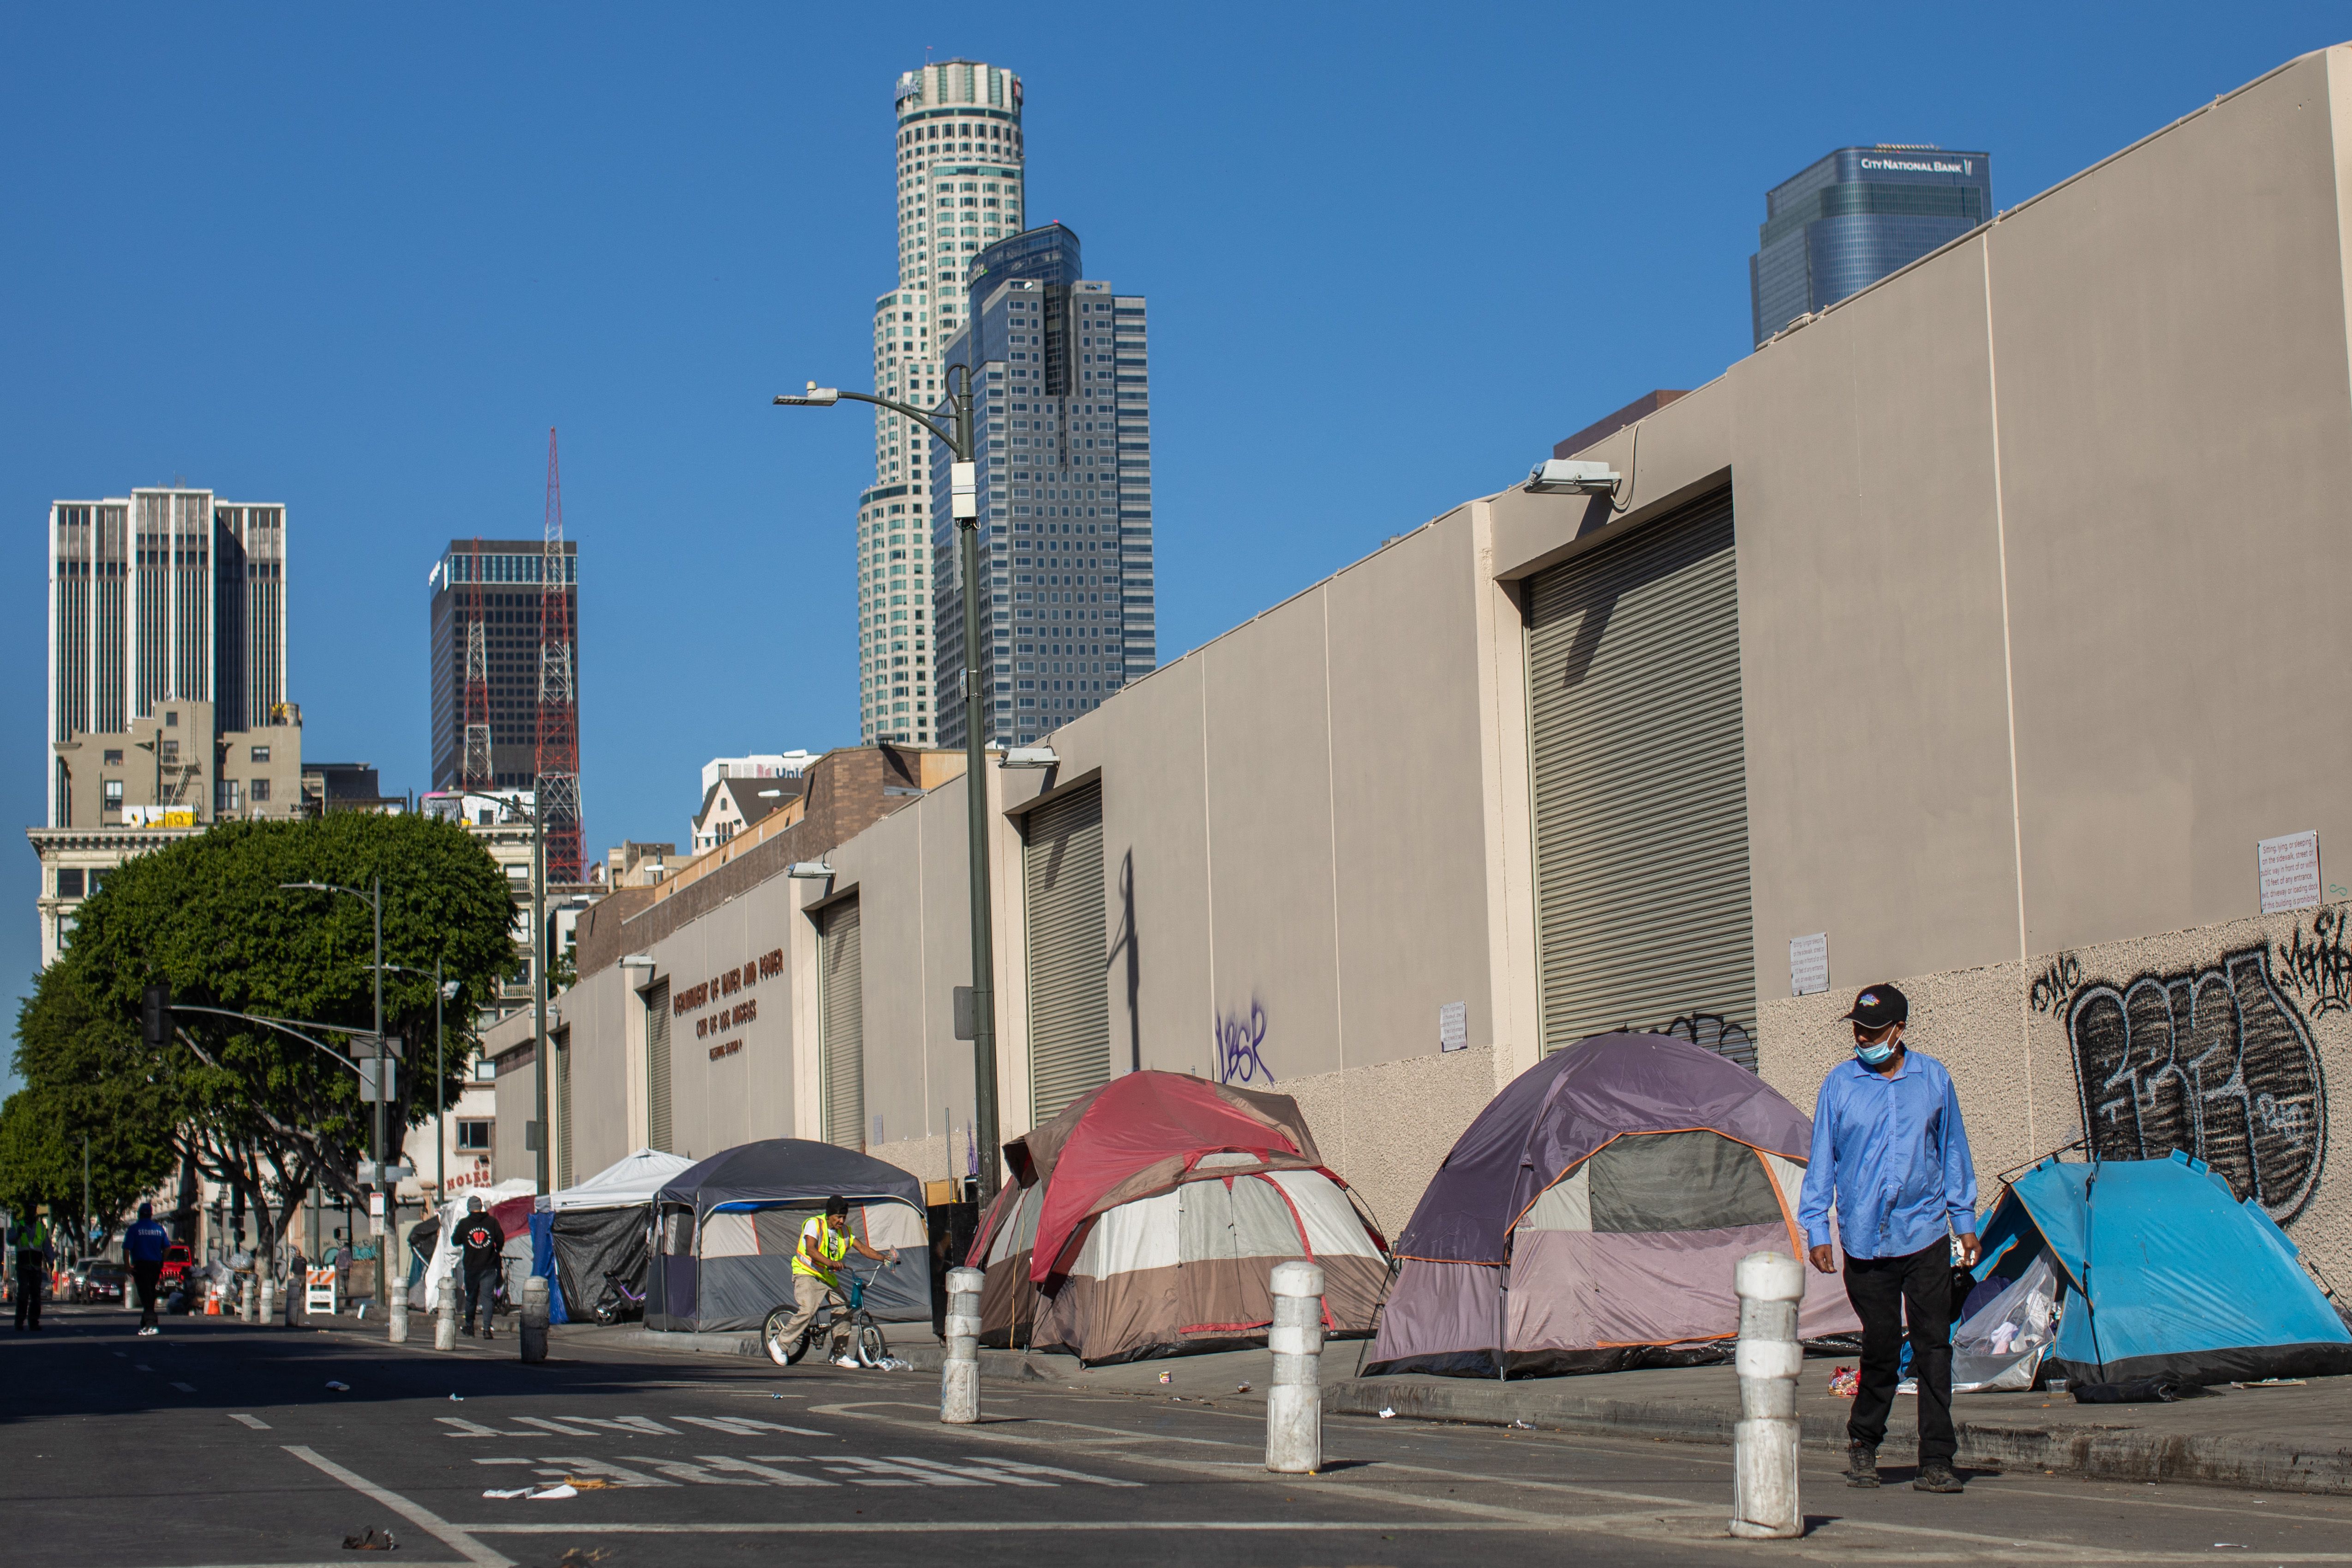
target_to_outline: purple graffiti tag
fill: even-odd
[[[1260,1052],[1266,1033],[1266,1019],[1261,1005],[1254,1000],[1246,1016],[1236,1014],[1231,1017],[1221,1016],[1215,1029],[1214,1073],[1219,1083],[1250,1083],[1260,1078],[1269,1084],[1276,1080]]]

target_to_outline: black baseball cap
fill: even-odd
[[[1892,1024],[1908,1022],[1908,998],[1891,984],[1880,984],[1866,988],[1858,994],[1852,1009],[1843,1016],[1874,1032]]]

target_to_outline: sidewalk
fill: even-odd
[[[2352,1377],[2271,1389],[2217,1388],[2209,1396],[2168,1405],[2081,1406],[2066,1396],[2037,1394],[1963,1394],[1955,1399],[1962,1468],[2051,1473],[2108,1480],[2193,1482],[2272,1491],[2352,1495]],[[1738,1379],[1729,1365],[1647,1370],[1505,1383],[1422,1375],[1357,1378],[1360,1342],[1334,1341],[1321,1358],[1327,1413],[1491,1425],[1728,1446],[1738,1412]],[[983,1379],[1041,1384],[1240,1408],[1262,1408],[1272,1369],[1270,1352],[1255,1349],[1087,1369],[1066,1355],[982,1351]],[[1799,1413],[1807,1447],[1843,1457],[1850,1402],[1826,1391],[1835,1358],[1808,1358],[1799,1389]],[[615,1350],[760,1355],[754,1334],[680,1334],[567,1326],[558,1335],[589,1334]],[[925,1328],[893,1325],[891,1349],[921,1374],[939,1371],[944,1348]],[[1899,1396],[1883,1454],[1889,1465],[1907,1465],[1916,1447],[1915,1400]]]

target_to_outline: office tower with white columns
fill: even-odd
[[[874,314],[874,388],[877,395],[929,409],[942,398],[941,355],[947,342],[968,325],[965,285],[972,259],[984,246],[1021,231],[1024,206],[1021,79],[1009,70],[960,58],[904,72],[896,87],[897,287],[877,299]],[[929,438],[901,416],[876,410],[874,481],[856,505],[862,738],[939,744],[929,515],[934,465]]]

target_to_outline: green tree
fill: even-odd
[[[71,957],[96,1006],[134,1031],[128,1047],[172,1094],[184,1143],[206,1173],[243,1195],[267,1254],[274,1255],[294,1196],[312,1183],[355,1200],[372,1119],[346,1056],[349,1037],[299,1027],[306,1021],[365,1030],[372,1021],[373,916],[365,900],[284,888],[290,882],[320,881],[364,889],[382,878],[383,932],[383,987],[385,1030],[407,1040],[396,1103],[388,1108],[387,1160],[396,1158],[404,1132],[430,1115],[436,1073],[453,1100],[476,1044],[469,1021],[513,960],[516,910],[504,874],[463,827],[418,816],[340,814],[314,821],[227,823],[122,867],[82,908]],[[144,987],[167,983],[177,1006],[289,1020],[308,1038],[215,1014],[182,1010],[174,1040],[152,1052],[134,1034]],[[432,972],[436,957],[457,987],[445,1057],[435,1061]]]
[[[37,976],[33,994],[20,1005],[14,1064],[26,1087],[0,1108],[0,1202],[18,1211],[39,1200],[110,1233],[142,1195],[152,1190],[173,1167],[180,1116],[171,1089],[144,1071],[136,1053],[136,1033],[96,1005],[69,955]],[[91,1214],[81,1215],[86,1148]]]

